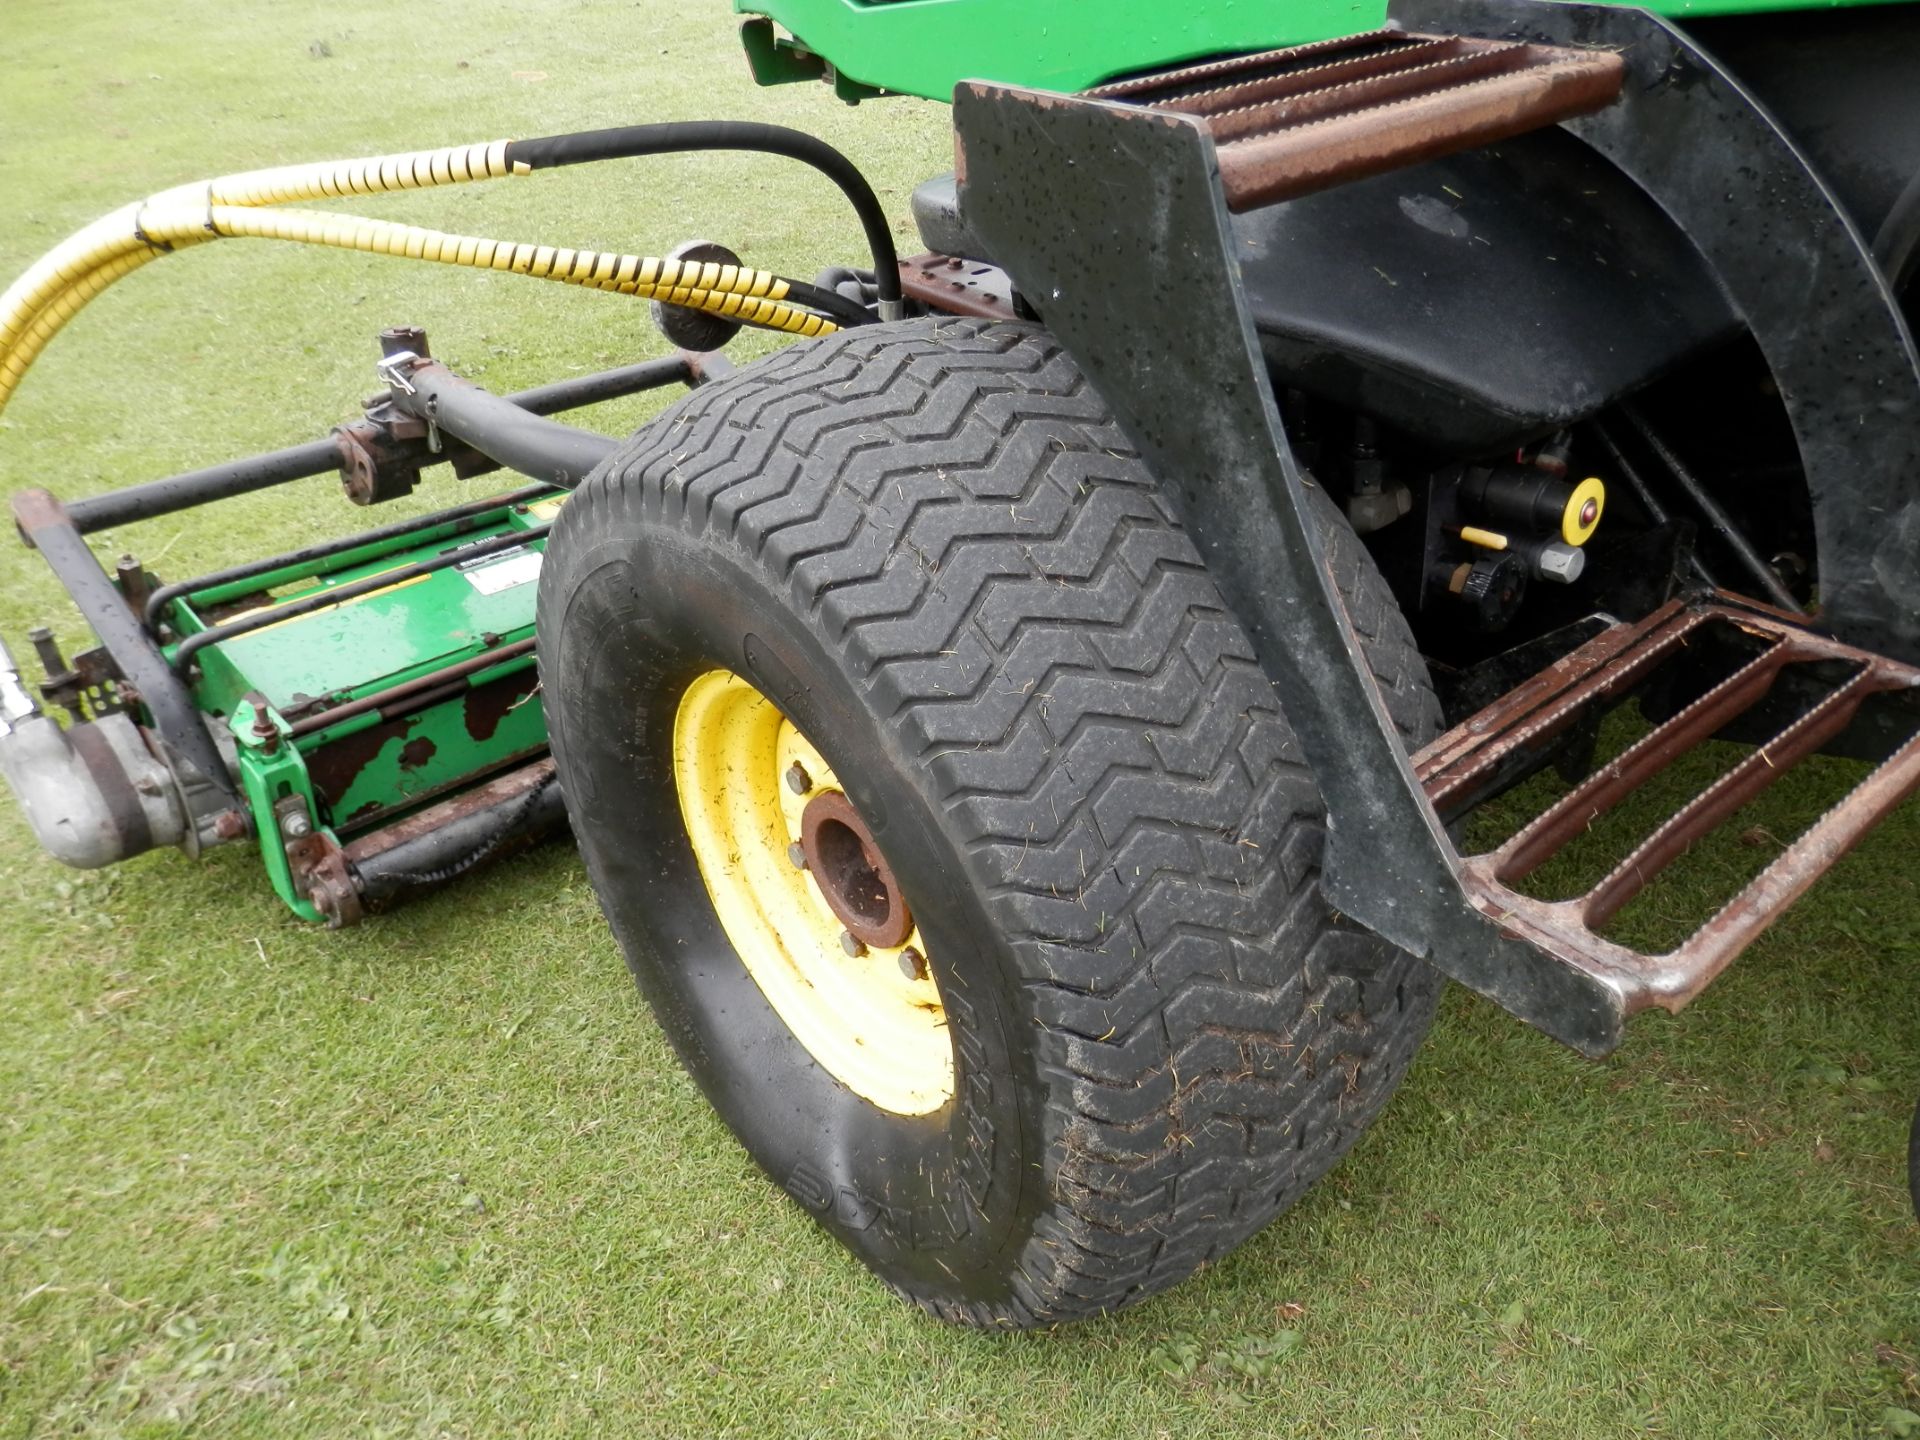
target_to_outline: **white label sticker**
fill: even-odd
[[[471,568],[464,568],[465,577],[482,595],[493,595],[537,580],[541,571],[542,553],[534,551],[517,551],[502,558]]]

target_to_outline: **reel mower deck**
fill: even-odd
[[[73,863],[103,865],[169,842],[191,849],[255,838],[276,893],[298,916],[338,926],[356,922],[367,908],[440,883],[564,823],[564,803],[552,774],[534,664],[534,609],[546,535],[568,491],[544,482],[195,578],[165,582],[128,555],[108,578],[86,546],[82,531],[192,507],[337,467],[350,497],[388,498],[411,491],[423,466],[445,462],[467,477],[499,468],[496,461],[377,399],[365,420],[340,427],[329,440],[91,498],[69,509],[43,490],[20,493],[14,516],[107,643],[67,661],[44,630],[34,632],[43,701],[69,714],[64,732],[24,691],[10,660],[0,663],[16,694],[0,759],[47,847]],[[502,400],[473,393],[504,454],[543,435],[534,416],[676,383],[692,383],[725,363],[716,357],[674,357],[583,377]],[[187,730],[133,732],[129,715],[143,704],[151,714],[197,717]],[[219,756],[226,789],[180,759],[197,739]],[[384,349],[425,361],[426,338],[415,330],[385,334]],[[588,459],[599,436],[566,430]]]

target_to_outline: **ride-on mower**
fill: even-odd
[[[1920,413],[1920,4],[1786,10],[1767,0],[1696,0],[1657,11],[1524,0],[1396,0],[1372,30],[1321,0],[1081,7],[1024,0],[735,0],[755,76],[952,100],[956,167],[913,195],[922,252],[902,259],[875,193],[841,153],[794,130],[731,123],[648,125],[257,171],[164,191],[75,234],[0,296],[0,404],[67,319],[132,269],[222,236],[284,239],[521,274],[650,299],[670,355],[496,397],[438,363],[419,329],[381,333],[378,395],[325,439],[68,503],[26,488],[12,513],[99,640],[72,656],[35,631],[36,681],[0,657],[0,765],[44,848],[70,865],[102,866],[159,846],[257,845],[275,890],[301,919],[338,927],[568,826],[631,969],[691,1072],[766,1172],[902,1295],[951,1321],[1019,1327],[1097,1314],[1156,1292],[1243,1241],[1328,1172],[1400,1083],[1449,975],[1587,1056],[1609,1054],[1635,1011],[1684,1006],[1920,782]],[[846,194],[871,252],[802,282],[706,241],[655,258],[481,239],[341,214],[335,200],[678,151],[766,151],[810,164]],[[131,555],[104,569],[87,535],[333,470],[357,505],[408,495],[438,466],[523,479],[481,500],[204,575],[164,578]],[[1688,852],[1814,754],[1862,761],[1851,787],[1664,939],[1644,912]],[[674,385],[691,391],[621,443],[549,418],[597,400]],[[720,353],[745,324],[799,341],[737,370]],[[1659,815],[1633,804],[1685,773],[1701,788]]]

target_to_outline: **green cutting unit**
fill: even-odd
[[[75,234],[0,296],[0,404],[63,325],[98,293],[149,262],[221,238],[279,239],[523,275],[651,300],[663,356],[498,397],[438,363],[419,329],[381,333],[378,395],[325,439],[69,503],[23,489],[12,513],[99,639],[70,658],[36,630],[34,680],[0,650],[0,768],[49,853],[91,867],[163,846],[252,845],[293,913],[337,927],[566,827],[637,981],[694,1076],[766,1172],[901,1295],[946,1319],[993,1328],[1052,1324],[1136,1302],[1225,1253],[1292,1203],[1349,1149],[1404,1076],[1449,976],[1587,1056],[1610,1053],[1637,1011],[1685,1006],[1920,782],[1920,6],[1696,2],[1648,8],[1519,0],[1072,5],[1008,0],[735,0],[755,77],[952,101],[956,166],[913,194],[919,253],[898,255],[890,217],[847,157],[799,131],[730,121],[635,126],[248,172],[152,195]],[[654,256],[497,241],[350,215],[352,197],[722,148],[786,156],[840,189],[869,249],[801,280],[702,241]],[[514,476],[496,496],[203,576],[166,579],[130,555],[103,567],[88,534],[332,471],[361,506],[409,495],[437,468]],[[1674,864],[1814,755],[1862,761],[1811,821],[1658,943],[1642,923]],[[1604,818],[1713,741],[1713,779],[1606,854]],[[687,393],[618,443],[551,417],[663,386]],[[798,342],[736,371],[720,353],[744,325]],[[1463,822],[1503,794],[1529,813],[1491,839]]]

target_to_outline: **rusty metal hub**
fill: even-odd
[[[801,844],[809,870],[828,905],[856,940],[878,950],[901,946],[913,932],[914,921],[894,875],[863,820],[843,792],[828,789],[816,795],[803,810]]]

